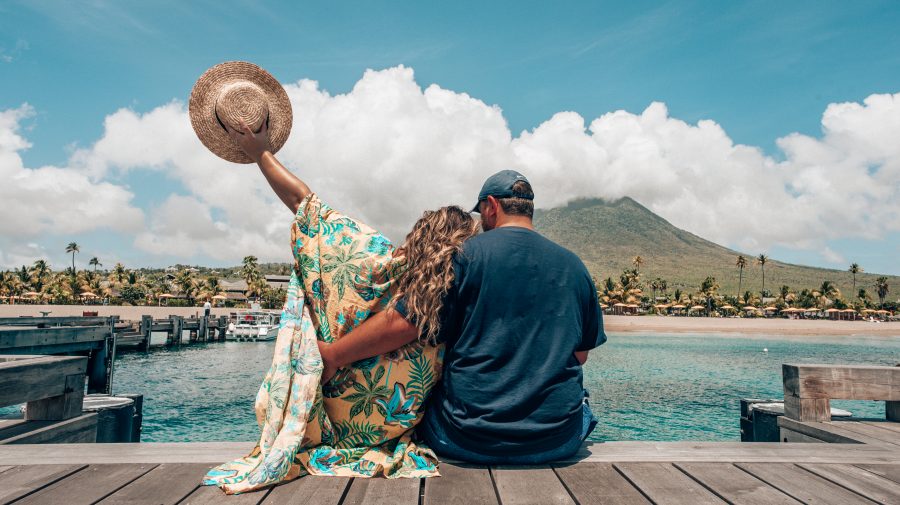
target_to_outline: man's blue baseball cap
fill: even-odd
[[[471,212],[478,212],[480,202],[486,200],[488,196],[493,196],[496,198],[506,198],[515,197],[533,200],[533,195],[518,194],[513,191],[513,185],[517,182],[522,181],[530,184],[525,176],[518,172],[513,170],[502,170],[489,177],[485,182],[478,196],[478,201]]]

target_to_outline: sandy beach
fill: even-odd
[[[900,337],[900,322],[875,323],[863,321],[797,320],[778,318],[720,318],[653,316],[624,316],[608,315],[603,317],[607,332],[692,333],[734,333],[764,335],[809,336],[867,336]],[[163,318],[173,314],[185,317],[202,314],[202,307],[113,306],[92,305],[88,306],[66,305],[0,305],[0,317],[40,316],[42,311],[51,311],[50,316],[81,316],[83,311],[96,311],[99,316],[119,315],[122,320],[138,321],[145,313],[157,318]],[[213,315],[226,315],[236,309],[222,308],[212,308]]]

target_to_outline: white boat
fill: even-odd
[[[280,314],[251,309],[246,311],[237,312],[230,321],[225,336],[226,341],[270,341],[275,340],[278,331],[280,319]]]

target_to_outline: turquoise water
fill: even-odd
[[[611,334],[608,343],[592,353],[585,369],[585,385],[591,392],[592,409],[601,421],[591,438],[595,440],[705,440],[710,441],[739,440],[739,398],[782,398],[780,367],[782,363],[832,363],[893,365],[900,361],[900,339],[811,338]],[[252,406],[255,395],[272,357],[273,343],[225,343],[183,347],[181,351],[162,350],[121,355],[117,361],[114,392],[137,392],[145,394],[142,441],[161,442],[256,440],[258,432]],[[884,418],[884,402],[843,402],[833,404],[852,411],[856,416]]]

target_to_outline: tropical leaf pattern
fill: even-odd
[[[437,475],[437,459],[431,450],[412,441],[412,429],[422,417],[421,408],[439,376],[444,347],[423,346],[417,342],[387,354],[362,360],[342,369],[326,384],[319,384],[323,367],[316,340],[331,342],[338,339],[363,322],[372,313],[383,310],[393,294],[394,281],[406,271],[402,260],[394,260],[392,243],[371,228],[337,212],[312,195],[301,204],[292,227],[291,238],[294,266],[282,315],[272,363],[257,394],[255,410],[261,433],[257,446],[245,457],[219,466],[209,471],[202,483],[219,486],[229,494],[246,492],[311,474],[358,477],[417,478]]]

